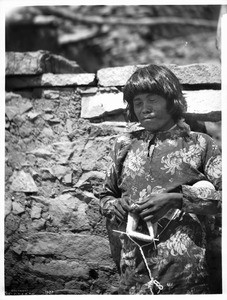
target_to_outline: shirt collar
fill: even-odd
[[[185,123],[184,119],[181,119],[169,129],[165,131],[155,132],[157,133],[151,133],[151,132],[144,129],[140,124],[141,123],[128,123],[128,125],[126,131],[130,133],[132,133],[139,132],[143,134],[145,139],[148,140],[150,140],[154,138],[154,136],[161,140],[163,140],[169,138],[175,138],[181,136],[185,137],[189,136],[190,128],[190,126],[189,125]]]

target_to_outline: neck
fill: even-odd
[[[157,129],[157,130],[148,129],[146,130],[153,134],[161,132],[166,132],[173,129],[177,124],[173,121],[169,123],[168,126],[166,126],[162,128]]]

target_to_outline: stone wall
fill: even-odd
[[[105,224],[105,220],[99,213],[99,194],[109,163],[108,154],[117,135],[124,131],[126,127],[125,105],[122,100],[122,88],[129,77],[138,66],[130,66],[102,69],[95,74],[82,73],[74,63],[42,51],[33,53],[6,53],[6,84],[5,161],[5,290],[8,295],[37,294],[110,294],[118,281],[117,269],[111,256]],[[186,118],[205,121],[209,133],[215,123],[220,125],[221,117],[221,91],[220,66],[209,64],[196,64],[185,66],[169,65],[183,85],[187,100],[189,113]]]

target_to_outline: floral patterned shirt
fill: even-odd
[[[107,174],[103,191],[100,197],[100,206],[102,214],[107,217],[107,226],[112,254],[120,273],[120,279],[119,294],[190,294],[209,293],[208,277],[205,253],[207,240],[215,234],[214,225],[214,215],[221,212],[221,152],[211,137],[203,133],[192,132],[185,126],[179,123],[168,131],[152,134],[143,129],[132,131],[117,138],[112,155],[112,164]],[[183,193],[183,203],[181,209],[171,209],[157,224],[156,240],[149,244],[131,239],[125,234],[118,232],[125,232],[127,220],[120,223],[114,218],[113,204],[126,196],[133,203],[139,201],[151,193],[161,193],[163,192],[176,192]],[[215,189],[199,188],[194,188],[193,184],[202,180],[206,180],[212,183]],[[147,232],[147,227],[141,218],[139,222],[137,231]]]

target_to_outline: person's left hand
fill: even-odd
[[[175,208],[181,208],[182,204],[182,194],[178,193],[163,193],[157,194],[153,193],[148,196],[142,201],[141,202],[137,202],[137,206],[136,211],[144,221],[150,221],[153,223],[157,222],[157,221],[165,215],[170,209]]]

